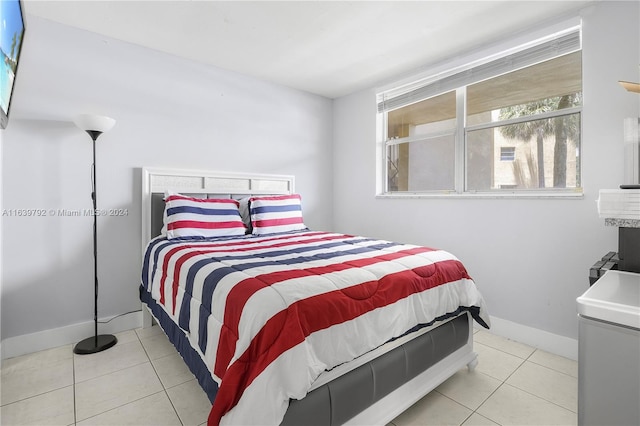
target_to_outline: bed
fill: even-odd
[[[465,365],[472,370],[478,361],[473,349],[473,321],[488,328],[489,322],[482,297],[461,262],[447,251],[357,236],[307,229],[303,221],[300,195],[295,193],[293,176],[221,173],[205,171],[142,168],[142,243],[144,249],[140,297],[145,309],[144,326],[159,323],[213,403],[208,424],[274,424],[293,425],[386,424]]]

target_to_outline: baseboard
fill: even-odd
[[[0,345],[1,359],[5,359],[69,344],[74,344],[85,338],[94,335],[94,321],[86,322],[24,335],[7,338],[2,340]],[[114,318],[109,318],[99,319],[99,322],[112,320],[109,323],[98,323],[98,334],[113,334],[142,327],[142,312],[137,311]]]
[[[574,360],[578,360],[578,340],[564,336],[559,335],[492,316],[490,317],[491,325],[490,333],[504,337],[542,350]]]
[[[3,339],[0,345],[1,359],[9,358],[77,342],[92,335],[94,323],[92,321],[49,330]],[[491,316],[491,333],[538,348],[551,353],[575,360],[578,358],[578,340]],[[143,321],[142,311],[138,311],[114,319],[106,324],[99,324],[99,333],[107,333],[111,334],[142,327]],[[99,320],[104,322],[110,318]]]

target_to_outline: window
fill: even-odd
[[[500,147],[500,161],[514,161],[515,159],[515,147]]]
[[[378,94],[378,116],[381,129],[379,142],[384,152],[379,174],[385,194],[456,193],[487,193],[575,192],[580,189],[580,121],[582,101],[582,67],[579,26],[492,59],[386,91]]]
[[[453,190],[455,186],[454,171],[455,166],[456,92],[450,92],[418,102],[407,107],[388,112],[388,134],[390,138],[387,144],[388,187],[391,192],[415,191]]]

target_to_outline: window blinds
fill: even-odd
[[[393,89],[378,94],[378,102],[377,107],[379,113],[403,107],[448,91],[452,90],[545,61],[557,57],[577,51],[581,49],[580,27],[575,27],[529,46],[524,47],[514,52],[509,52],[498,58],[486,62],[456,70],[451,73],[440,78],[427,78],[401,88]]]

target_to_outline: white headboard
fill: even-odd
[[[233,197],[244,195],[277,195],[294,193],[294,176],[285,175],[256,174],[165,168],[142,167],[142,206],[141,210],[142,222],[142,249],[144,249],[151,238],[151,201],[153,193],[160,193],[164,194],[166,190],[188,194],[200,194]]]

